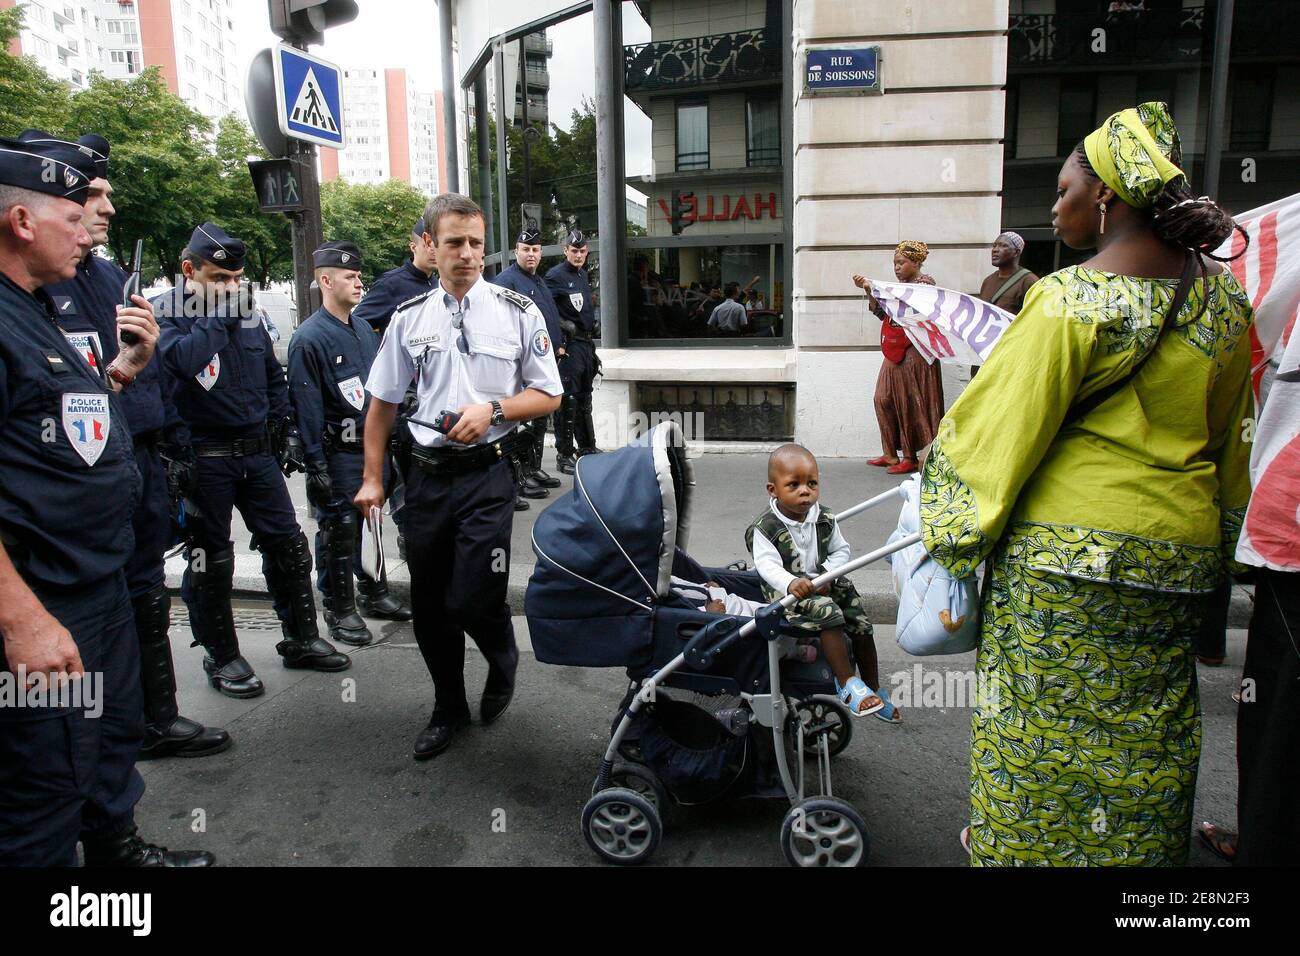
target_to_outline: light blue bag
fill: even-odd
[[[920,542],[888,557],[899,602],[896,639],[905,652],[915,656],[927,656],[965,653],[977,649],[979,636],[979,584],[975,575],[958,579],[929,556]],[[920,477],[914,474],[901,491],[904,501],[897,530],[890,535],[889,544],[920,531],[919,507]]]

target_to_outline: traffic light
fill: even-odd
[[[679,235],[685,227],[691,224],[695,221],[696,210],[694,192],[682,192],[674,190],[672,197],[672,203],[670,221],[672,235]]]
[[[286,41],[303,44],[321,44],[324,40],[324,29],[352,21],[358,14],[357,0],[269,0],[271,31]]]

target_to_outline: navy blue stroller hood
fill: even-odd
[[[546,663],[587,667],[634,666],[648,658],[653,641],[655,609],[662,596],[668,596],[675,554],[687,546],[689,492],[694,481],[680,426],[665,421],[625,448],[579,459],[572,493],[550,505],[535,522],[532,539],[537,562],[526,592],[525,609],[535,658]]]

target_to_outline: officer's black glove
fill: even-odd
[[[287,419],[282,426],[278,457],[281,468],[286,477],[296,472],[306,472],[306,456],[304,444],[296,428]]]
[[[313,461],[306,464],[306,491],[308,502],[314,507],[323,511],[329,507],[333,499],[332,486],[326,463],[322,461]]]
[[[169,496],[174,502],[186,497],[193,497],[198,487],[198,471],[197,458],[190,446],[167,445],[160,447],[160,456],[164,461]]]

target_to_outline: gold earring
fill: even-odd
[[[1099,205],[1100,211],[1100,223],[1099,234],[1104,234],[1105,230],[1105,225],[1107,206],[1105,202],[1101,202]]]

